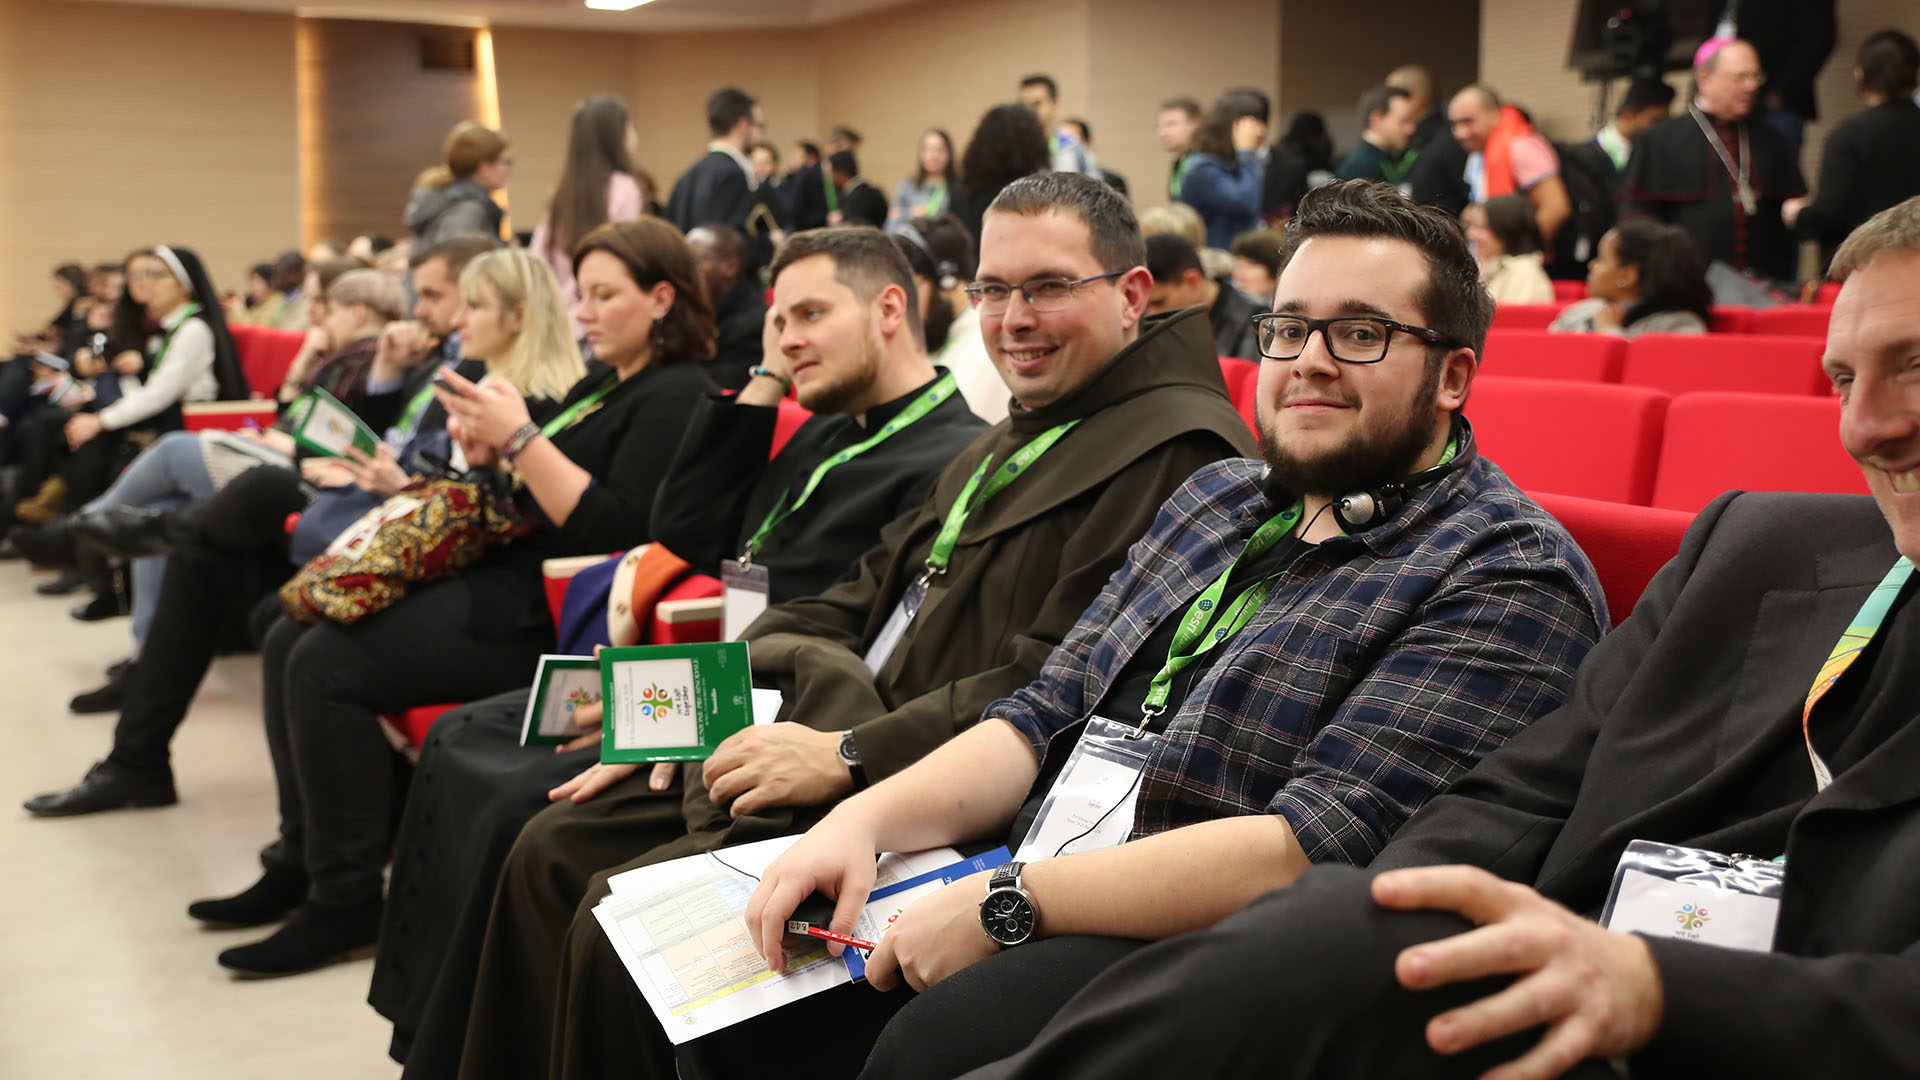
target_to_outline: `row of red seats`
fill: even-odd
[[[244,324],[233,324],[228,328],[234,340],[242,369],[254,400],[188,404],[183,410],[185,427],[189,430],[219,429],[236,431],[251,421],[258,427],[271,426],[277,410],[271,399],[282,383],[304,341],[302,333]]]
[[[1554,280],[1552,285],[1556,301],[1563,303],[1570,303],[1589,297],[1585,281]],[[1830,306],[1839,293],[1840,285],[1832,282],[1824,282],[1820,286],[1816,303]]]
[[[1760,309],[1734,306],[1715,306],[1710,310],[1709,329],[1713,334],[1745,334],[1792,335],[1824,338],[1831,312],[1831,303],[1816,304],[1789,304]],[[1498,329],[1547,329],[1569,303],[1557,302],[1548,304],[1505,304],[1497,306],[1492,325]]]
[[[1727,392],[1670,394],[1651,388],[1593,383],[1487,377],[1476,379],[1467,409],[1483,452],[1504,468],[1522,488],[1693,512],[1727,489],[1865,493],[1863,473],[1838,442],[1839,399]]]
[[[1562,334],[1539,330],[1493,329],[1488,335],[1480,376],[1565,379],[1643,386],[1675,394],[1699,391],[1735,391],[1765,393],[1830,395],[1833,387],[1822,366],[1824,339],[1795,336],[1743,335],[1738,336],[1649,334],[1629,340],[1605,334]]]

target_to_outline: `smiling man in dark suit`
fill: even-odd
[[[1920,582],[1912,570],[1920,545],[1920,197],[1871,218],[1839,250],[1832,274],[1845,283],[1834,308],[1825,363],[1841,399],[1840,440],[1864,471],[1873,497],[1730,493],[1708,507],[1627,620],[1589,654],[1568,702],[1509,741],[1412,819],[1366,869],[1316,868],[1207,931],[1150,945],[1091,980],[1024,1051],[966,1076],[1063,1078],[1176,1074],[1215,1077],[1614,1077],[1621,1063],[1635,1076],[1914,1076],[1920,1068],[1920,808],[1920,659]],[[1609,900],[1624,851],[1635,839],[1725,854],[1709,871],[1779,878],[1770,898],[1726,890],[1683,926],[1673,903],[1636,922]],[[1752,933],[1716,944],[1704,927],[1765,899]]]

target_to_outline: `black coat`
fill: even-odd
[[[728,225],[747,235],[752,270],[771,261],[771,244],[767,239],[748,230],[748,219],[757,202],[746,174],[731,155],[719,150],[711,150],[684,172],[674,185],[665,209],[665,217],[684,233],[702,224],[714,223]]]
[[[1640,212],[1685,229],[1706,258],[1782,281],[1792,281],[1797,275],[1798,250],[1779,213],[1784,200],[1804,194],[1805,184],[1791,147],[1771,125],[1751,118],[1742,122],[1753,159],[1749,173],[1757,204],[1753,215],[1745,214],[1734,195],[1734,184],[1723,162],[1690,113],[1683,113],[1655,124],[1635,137],[1628,167],[1625,213]],[[1739,154],[1738,139],[1725,140],[1731,153]]]
[[[862,440],[908,406],[926,386],[868,412],[866,429],[840,414],[815,414],[769,462],[777,409],[735,404],[714,395],[700,401],[654,503],[653,537],[702,572],[715,573],[722,560],[737,557],[774,508],[797,499],[816,467],[830,456]],[[956,392],[926,415],[870,450],[830,470],[806,503],[771,529],[754,561],[768,568],[772,603],[818,594],[846,575],[879,539],[881,527],[924,503],[937,476],[986,428]]]
[[[761,362],[763,353],[762,339],[767,305],[765,299],[766,293],[757,276],[742,274],[726,292],[713,298],[718,332],[715,358],[705,365],[710,378],[722,389],[737,391],[745,386],[750,377],[747,370]]]
[[[1856,665],[1825,698],[1810,723],[1836,780],[1817,796],[1801,732],[1801,709],[1815,672],[1896,556],[1888,528],[1872,500],[1863,496],[1725,495],[1701,513],[1675,557],[1653,580],[1631,615],[1589,653],[1569,700],[1503,746],[1409,821],[1372,864],[1375,869],[1456,862],[1481,866],[1591,917],[1602,909],[1621,850],[1637,838],[1719,850],[1787,855],[1787,882],[1773,953],[1738,952],[1670,939],[1649,938],[1664,986],[1665,1016],[1656,1040],[1633,1063],[1654,1075],[1892,1077],[1920,1074],[1920,810],[1920,724],[1912,720],[1913,642],[1920,633],[1920,610],[1911,601],[1889,618],[1887,650]]]
[[[1798,237],[1820,242],[1824,267],[1844,238],[1872,215],[1920,193],[1920,105],[1901,97],[1846,119],[1835,125],[1824,146],[1815,199],[1805,207],[1795,225]]]

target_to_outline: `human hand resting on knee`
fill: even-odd
[[[798,723],[783,722],[749,727],[725,739],[705,763],[703,777],[715,806],[731,805],[730,813],[735,819],[770,807],[816,805],[832,801],[854,790],[851,772],[838,753],[843,733],[819,731]]]
[[[1381,906],[1396,910],[1434,909],[1455,912],[1477,924],[1477,929],[1403,950],[1396,959],[1395,974],[1404,987],[1416,991],[1494,975],[1513,974],[1518,980],[1499,993],[1434,1017],[1427,1026],[1427,1042],[1439,1054],[1450,1054],[1544,1024],[1547,1032],[1528,1053],[1486,1074],[1486,1080],[1549,1080],[1592,1057],[1609,1057],[1643,1048],[1659,1029],[1664,1009],[1662,981],[1649,947],[1636,935],[1611,932],[1528,889],[1475,867],[1449,866],[1398,870],[1381,874],[1372,882],[1372,896]]]

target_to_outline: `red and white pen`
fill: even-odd
[[[811,937],[857,948],[866,952],[871,952],[877,948],[877,944],[818,927],[801,920],[789,920],[786,924],[787,932],[794,935]]]

